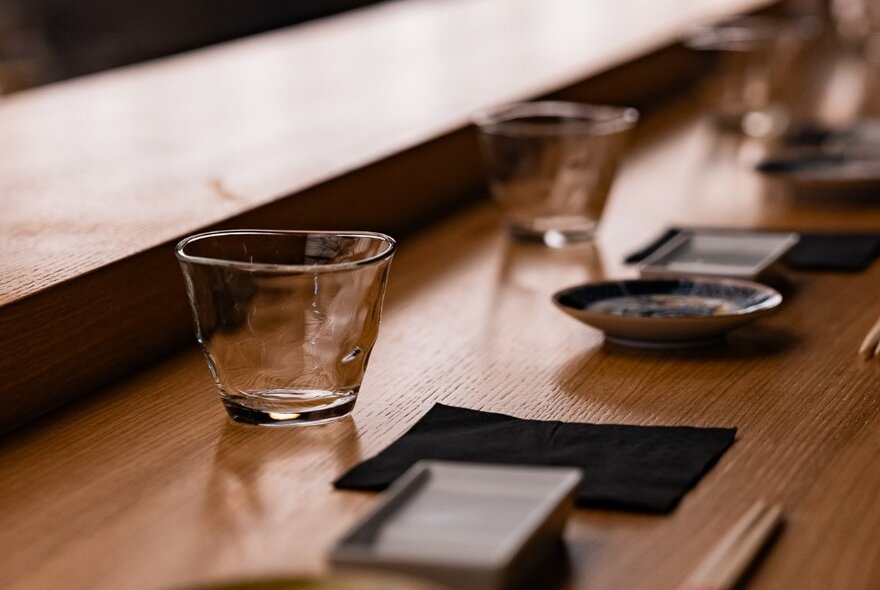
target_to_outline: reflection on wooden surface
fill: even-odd
[[[350,417],[327,428],[301,429],[295,446],[289,446],[291,434],[283,428],[252,428],[230,422],[225,423],[215,447],[214,463],[205,493],[203,506],[206,529],[205,548],[211,548],[213,539],[222,539],[234,547],[240,547],[244,550],[258,542],[261,531],[273,523],[295,520],[304,507],[291,503],[289,513],[280,513],[276,507],[287,504],[288,487],[299,487],[301,480],[310,479],[313,471],[329,467],[340,472],[365,458],[360,455],[357,426]],[[228,557],[233,559],[243,557],[235,553]],[[284,480],[286,485],[279,485],[279,480]]]
[[[13,95],[0,104],[0,188],[5,212],[0,253],[0,304],[8,303],[70,278],[293,193],[464,126],[471,112],[488,105],[554,91],[674,41],[680,32],[695,21],[767,4],[767,0],[668,0],[646,3],[630,1],[599,5],[572,0],[493,0],[448,2],[393,2],[166,60]]]
[[[693,193],[688,188],[712,141],[686,104],[674,104],[647,122],[613,192],[597,245],[553,252],[507,241],[493,208],[482,204],[403,243],[393,265],[381,333],[352,419],[312,429],[261,430],[228,424],[201,355],[192,349],[13,435],[0,449],[0,500],[4,507],[0,537],[0,567],[6,587],[154,588],[243,576],[322,572],[327,548],[375,503],[374,494],[334,491],[330,483],[350,466],[386,447],[436,402],[509,413],[520,417],[620,423],[738,426],[740,439],[670,517],[588,510],[577,511],[565,536],[572,589],[673,588],[699,561],[705,552],[758,496],[784,504],[789,525],[749,588],[872,589],[880,585],[875,552],[880,540],[880,468],[880,404],[877,397],[878,365],[861,363],[855,350],[878,313],[879,264],[860,274],[788,272],[789,296],[778,314],[734,333],[714,348],[643,352],[605,345],[601,334],[554,310],[548,296],[557,289],[594,278],[633,276],[621,258],[669,224],[876,230],[880,225],[880,208],[817,208],[770,196]]]
[[[411,231],[477,195],[483,186],[479,157],[468,123],[474,109],[566,89],[581,100],[657,103],[704,70],[705,61],[671,44],[693,22],[766,5],[769,0],[676,0],[599,3],[576,0],[408,0],[390,2],[285,30],[164,60],[15,94],[0,103],[0,315],[1,399],[18,398],[0,407],[0,433],[139,368],[187,341],[189,322],[180,276],[170,252],[174,241],[207,226]]]

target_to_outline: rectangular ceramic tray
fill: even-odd
[[[687,229],[672,238],[640,264],[641,275],[646,278],[680,276],[728,277],[751,280],[757,279],[799,241],[799,234],[780,232],[759,232],[743,230]]]
[[[386,492],[379,506],[339,541],[329,556],[335,567],[388,570],[424,578],[461,590],[500,590],[520,581],[546,558],[558,543],[566,520],[573,506],[574,492],[582,477],[579,469],[510,466],[430,461],[422,461],[409,470]]]

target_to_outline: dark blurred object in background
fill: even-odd
[[[377,2],[379,0],[153,0],[146,2],[139,0],[1,0],[0,5],[0,94],[176,53],[301,22]]]

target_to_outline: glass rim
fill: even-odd
[[[736,17],[713,23],[705,23],[694,26],[685,36],[682,42],[687,48],[698,51],[715,51],[746,52],[760,49],[776,42],[781,34],[789,31],[796,32],[800,26],[797,20],[757,15],[749,15]]]
[[[198,233],[181,239],[174,248],[175,254],[179,262],[231,268],[249,271],[280,272],[330,272],[348,270],[369,266],[391,257],[396,250],[397,242],[390,236],[384,233],[368,231],[304,230],[277,230],[237,229],[235,230],[218,230]],[[349,238],[365,238],[380,241],[386,244],[386,249],[374,255],[358,260],[325,264],[281,264],[254,262],[246,262],[218,257],[195,256],[184,252],[185,248],[194,242],[211,237],[226,236],[244,236],[242,235],[257,236],[322,235]]]
[[[526,101],[511,103],[479,110],[472,114],[471,121],[485,134],[518,137],[564,135],[582,135],[595,136],[610,135],[630,130],[640,118],[639,111],[633,107],[610,105],[602,105],[569,101]],[[557,117],[571,119],[558,124],[542,123],[531,123],[519,120],[528,117]]]

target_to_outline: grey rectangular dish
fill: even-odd
[[[498,590],[509,587],[530,573],[557,545],[567,518],[573,507],[574,492],[582,477],[580,470],[571,468],[525,467],[431,461],[422,461],[405,473],[386,493],[379,506],[339,541],[329,556],[335,567],[387,570],[424,578],[460,590]]]
[[[799,241],[799,234],[782,232],[759,232],[744,230],[691,229],[683,231],[672,238],[640,264],[641,275],[646,278],[661,278],[687,276],[726,277],[755,281]]]

